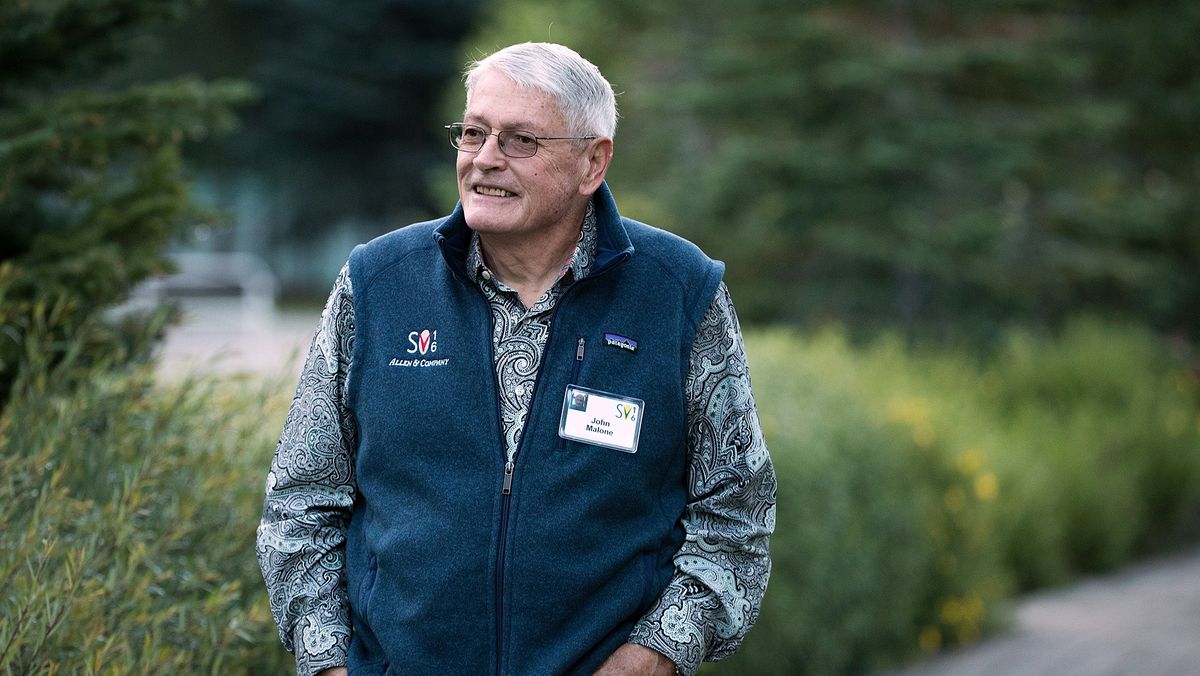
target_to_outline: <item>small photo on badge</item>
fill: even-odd
[[[588,394],[583,392],[575,391],[571,395],[569,406],[571,410],[586,411],[587,409]]]

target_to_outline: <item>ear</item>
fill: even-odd
[[[607,170],[611,163],[613,151],[613,142],[611,137],[603,136],[589,142],[584,158],[587,164],[586,169],[580,181],[579,191],[581,195],[590,196],[598,189],[605,177]]]

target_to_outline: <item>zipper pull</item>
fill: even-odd
[[[514,462],[510,460],[506,462],[504,470],[504,479],[502,491],[502,495],[508,495],[511,493],[512,481],[514,469]]]
[[[578,361],[583,361],[584,357],[585,347],[585,338],[580,337],[577,344],[576,359]]]

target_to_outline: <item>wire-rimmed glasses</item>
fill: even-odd
[[[523,130],[503,130],[494,133],[482,127],[464,123],[454,123],[444,126],[448,131],[450,144],[457,150],[474,153],[480,151],[489,136],[496,136],[501,153],[511,158],[525,158],[535,156],[541,141],[556,140],[593,140],[597,136],[542,137]]]

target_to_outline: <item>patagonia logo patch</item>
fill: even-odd
[[[604,333],[605,346],[615,347],[634,353],[638,350],[638,344],[636,340],[626,337],[611,333]]]

